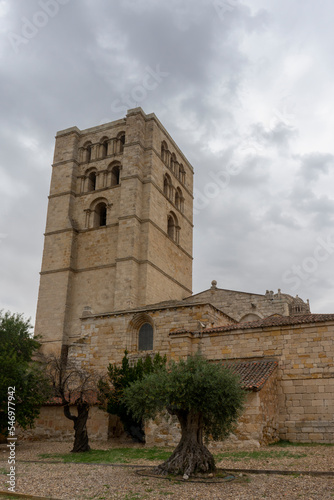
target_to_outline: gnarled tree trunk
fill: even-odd
[[[71,414],[68,403],[64,407],[64,414],[66,417],[74,422],[75,437],[74,442],[73,449],[70,451],[75,453],[80,452],[85,452],[90,450],[90,447],[88,443],[88,436],[86,424],[87,422],[89,411],[89,405],[86,403],[77,403],[78,416],[76,416]]]
[[[189,476],[197,472],[206,473],[212,473],[215,469],[214,457],[203,443],[203,428],[202,417],[200,413],[192,411],[174,410],[172,413],[176,415],[181,425],[181,438],[178,445],[169,459],[155,469],[158,474],[180,474]]]

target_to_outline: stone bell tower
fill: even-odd
[[[49,200],[35,332],[43,337],[44,349],[58,350],[80,334],[80,319],[88,310],[98,314],[132,309],[166,300],[181,299],[191,294],[192,276],[193,169],[181,151],[154,114],[146,115],[140,107],[128,111],[126,117],[113,122],[84,130],[74,127],[57,132]]]

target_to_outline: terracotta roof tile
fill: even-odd
[[[275,360],[256,360],[254,361],[229,361],[223,362],[223,366],[227,367],[229,369],[234,373],[240,375],[243,388],[250,391],[260,391],[274,371],[278,367],[278,362]]]

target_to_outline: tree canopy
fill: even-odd
[[[180,423],[181,429],[181,440],[173,455],[157,469],[161,473],[183,473],[189,475],[197,471],[206,472],[214,471],[214,458],[203,444],[203,437],[219,440],[223,439],[229,434],[242,410],[245,396],[245,392],[241,387],[238,377],[219,363],[208,362],[200,353],[178,362],[171,362],[166,369],[161,369],[130,385],[125,391],[125,403],[137,419],[152,419],[165,409],[172,415],[176,415]]]
[[[131,363],[128,357],[128,353],[126,350],[120,366],[113,364],[109,364],[107,380],[101,380],[99,383],[100,392],[99,397],[102,404],[110,414],[118,415],[126,431],[134,438],[140,441],[144,441],[144,435],[142,417],[134,418],[131,412],[124,402],[124,392],[127,387],[136,381],[142,380],[144,376],[157,371],[166,365],[166,356],[163,357],[158,353],[152,358],[148,355],[144,358]]]
[[[29,320],[25,320],[21,314],[12,314],[9,312],[0,311],[0,427],[0,432],[6,433],[8,425],[7,413],[8,407],[8,390],[11,386],[15,388],[15,414],[16,422],[24,429],[29,427],[33,427],[34,421],[39,414],[41,405],[46,401],[50,393],[48,382],[38,362],[31,361],[35,353],[36,354],[40,346],[39,342],[33,338],[30,332],[32,328]]]

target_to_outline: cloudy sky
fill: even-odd
[[[148,113],[155,112],[195,168],[193,293],[209,288],[212,279],[216,279],[220,288],[265,293],[266,289],[288,293],[310,299],[312,312],[334,312],[334,154],[333,149],[334,117],[333,85],[334,3],[330,0],[156,0],[0,0],[0,101],[0,308],[23,313],[34,321],[37,297],[55,131],[75,125],[82,129],[124,117],[128,108],[140,106]],[[153,71],[157,74],[156,85],[147,86],[148,76]]]

